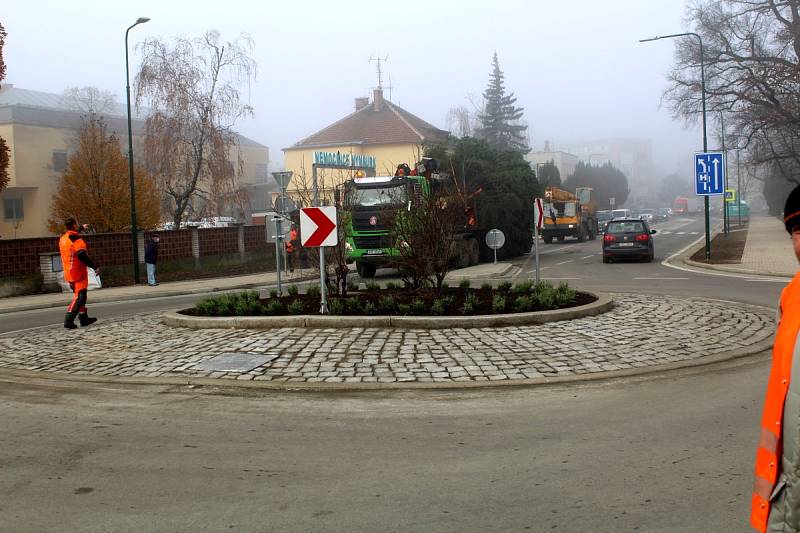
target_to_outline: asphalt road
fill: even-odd
[[[768,370],[768,353],[747,360],[660,376],[559,387],[369,394],[258,394],[224,390],[79,384],[66,382],[0,379],[0,531],[363,531],[386,530],[461,531],[514,530],[549,531],[746,531],[759,412]],[[712,297],[774,307],[782,284],[685,272],[666,267],[658,262],[701,236],[701,221],[675,220],[656,226],[656,263],[601,264],[600,242],[554,244],[542,249],[543,275],[586,289]],[[196,296],[93,306],[100,318],[188,305]],[[60,322],[61,309],[4,315],[3,330]],[[521,258],[522,275],[530,275],[532,258]]]

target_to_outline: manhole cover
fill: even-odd
[[[280,355],[268,353],[264,354],[256,353],[223,353],[196,364],[191,368],[198,370],[213,371],[240,372],[246,372],[276,359]]]

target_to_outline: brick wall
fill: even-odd
[[[157,232],[160,238],[158,253],[158,261],[167,260],[192,258],[192,229],[181,229],[183,230],[152,232],[145,232],[145,243],[149,242],[152,234]],[[201,233],[209,230],[199,230]]]
[[[239,253],[238,244],[238,228],[234,227],[230,228],[211,228],[198,230],[199,234],[200,256],[214,255],[235,253]]]
[[[6,240],[0,238],[0,278],[40,273],[39,253],[58,251],[58,237],[44,237],[40,238]],[[111,233],[85,236],[90,256],[101,266],[113,266],[130,264],[132,248],[129,233]],[[205,256],[226,254],[238,254],[238,228],[211,228],[198,230],[201,257]],[[170,231],[160,231],[159,261],[192,258],[192,229]],[[274,250],[274,244],[264,243],[264,227],[249,226],[244,228],[245,234],[245,250],[249,252]],[[144,239],[149,240],[151,233],[146,231]],[[143,262],[143,257],[138,258]]]

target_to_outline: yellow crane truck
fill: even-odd
[[[575,237],[579,242],[583,242],[587,239],[594,240],[599,232],[596,210],[596,203],[593,189],[588,187],[577,187],[575,194],[556,187],[548,187],[545,191],[545,197],[543,207],[544,215],[543,226],[541,232],[544,242],[550,244],[555,237],[558,241],[563,241],[567,237]]]

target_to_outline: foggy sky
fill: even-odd
[[[353,111],[353,98],[370,94],[378,79],[369,56],[387,56],[385,84],[391,76],[392,101],[443,129],[450,106],[469,105],[467,96],[479,97],[487,84],[493,52],[497,50],[508,90],[515,92],[528,120],[533,148],[540,150],[547,138],[556,148],[569,142],[608,137],[651,137],[657,176],[691,170],[691,154],[701,148],[699,128],[687,129],[659,104],[672,61],[674,42],[668,40],[639,44],[638,38],[687,31],[684,0],[573,0],[419,1],[387,2],[359,0],[283,2],[232,0],[226,2],[142,0],[136,2],[32,0],[3,2],[0,18],[8,33],[5,56],[8,68],[6,81],[22,88],[60,93],[68,86],[93,86],[114,92],[121,103],[125,97],[124,30],[141,15],[153,20],[130,31],[132,46],[147,37],[199,36],[211,28],[231,39],[246,31],[254,38],[258,76],[248,95],[256,116],[237,125],[238,131],[269,147],[274,164],[283,161],[280,150]],[[140,58],[132,51],[132,76]]]

